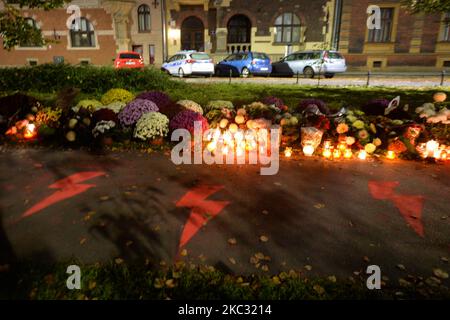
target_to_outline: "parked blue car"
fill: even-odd
[[[235,53],[230,55],[216,65],[216,75],[221,76],[230,76],[230,70],[233,76],[241,76],[245,78],[251,75],[259,75],[268,76],[271,74],[272,70],[271,60],[267,54],[258,52],[242,52],[240,53]]]

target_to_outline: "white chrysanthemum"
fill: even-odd
[[[114,121],[107,121],[103,120],[98,122],[92,131],[93,136],[96,137],[101,134],[103,134],[111,129],[115,127],[115,125],[116,125]]]
[[[134,133],[134,137],[143,140],[153,139],[163,137],[167,135],[169,131],[169,119],[164,114],[157,112],[149,112],[142,115],[138,121]]]
[[[197,103],[193,101],[189,100],[181,100],[176,103],[182,106],[186,109],[200,114],[203,115],[203,110],[201,106]]]

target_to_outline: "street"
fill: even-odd
[[[120,258],[128,262],[146,260],[156,267],[163,261],[169,265],[179,259],[212,265],[234,273],[272,273],[294,269],[321,276],[332,275],[347,277],[364,272],[367,266],[373,264],[380,266],[383,275],[394,278],[409,275],[432,276],[433,268],[450,269],[444,261],[450,256],[450,172],[448,164],[428,164],[410,161],[329,161],[317,158],[282,159],[279,173],[274,176],[260,176],[258,166],[250,165],[172,165],[168,153],[116,152],[100,155],[78,150],[64,151],[37,149],[3,149],[0,153],[0,261],[28,260],[45,263],[73,258],[89,263]]]
[[[442,81],[440,72],[407,73],[401,72],[379,73],[373,72],[370,77],[369,82],[370,86],[403,87],[439,87]],[[333,79],[325,79],[322,75],[320,79],[317,76],[313,79],[307,79],[299,74],[298,85],[325,86],[367,86],[367,74],[360,72],[347,72],[343,74],[337,74]],[[292,85],[297,84],[297,77],[265,77],[255,76],[248,78],[231,77],[231,83],[263,84],[278,85]],[[230,81],[229,77],[213,77],[209,78],[195,77],[183,78],[183,81],[190,83],[227,83]],[[449,86],[449,79],[447,75],[444,79],[444,86]]]

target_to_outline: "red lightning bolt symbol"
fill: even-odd
[[[230,202],[228,201],[218,201],[204,200],[221,189],[223,189],[223,186],[209,186],[201,185],[203,186],[198,186],[186,193],[176,204],[177,207],[188,207],[192,209],[189,217],[184,227],[180,241],[179,248],[183,247],[200,229],[208,219],[208,214],[210,218],[217,216]]]
[[[57,181],[49,186],[50,189],[60,189],[51,195],[36,204],[25,212],[21,217],[27,217],[52,205],[56,203],[79,194],[84,192],[91,188],[97,186],[93,184],[78,184],[84,181],[100,176],[105,175],[105,172],[82,172],[80,173],[73,174],[63,179]]]
[[[410,195],[400,194],[395,191],[395,189],[400,183],[396,181],[369,181],[369,190],[374,198],[380,200],[390,200],[400,212],[401,214],[408,224],[419,236],[424,237],[424,230],[421,219],[424,202],[424,197],[419,195]]]

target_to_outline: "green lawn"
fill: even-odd
[[[174,268],[160,268],[156,270],[148,265],[129,265],[117,260],[107,265],[81,265],[81,290],[67,290],[66,285],[67,275],[66,268],[72,263],[61,263],[51,266],[39,266],[25,263],[11,267],[9,271],[0,272],[0,299],[167,299],[183,299],[268,300],[310,300],[355,299],[438,298],[450,298],[448,287],[431,287],[419,281],[410,280],[411,285],[400,287],[397,282],[384,285],[381,290],[367,290],[364,274],[350,279],[337,279],[333,276],[318,278],[309,278],[302,272],[289,271],[273,276],[245,276],[231,275],[207,266],[199,266],[179,264]]]

